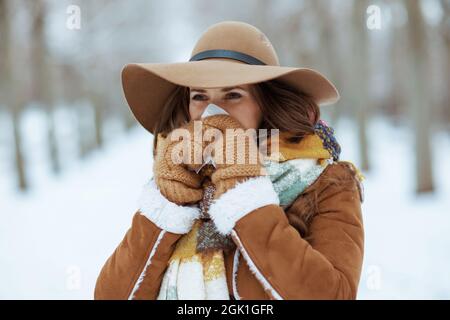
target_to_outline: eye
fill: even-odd
[[[197,94],[193,96],[192,99],[192,100],[203,101],[207,99],[207,97],[205,95]]]
[[[239,93],[235,92],[232,92],[226,95],[226,99],[238,99],[242,97],[243,96]]]

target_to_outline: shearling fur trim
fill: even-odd
[[[262,285],[265,291],[269,293],[274,299],[279,300],[285,300],[281,296],[273,287],[257,267],[249,255],[247,251],[243,245],[236,231],[232,230],[231,234],[243,256],[246,261],[251,272],[252,272]]]
[[[146,272],[151,263],[151,260],[155,253],[162,239],[166,233],[166,231],[162,230],[159,234],[157,239],[150,253],[146,263],[142,271],[132,290],[128,299],[131,300],[133,299],[136,292],[139,288],[146,275]]]
[[[200,216],[200,209],[196,206],[181,206],[169,201],[168,199],[164,197],[158,189],[155,182],[152,178],[150,182],[145,185],[139,200],[139,212],[160,228],[169,232],[177,234],[187,234],[191,229],[195,220]]]
[[[237,288],[237,276],[239,265],[239,261],[240,253],[239,249],[236,249],[235,252],[233,262],[233,267],[232,284],[233,294],[235,299],[237,300],[241,300]]]
[[[266,176],[251,178],[241,183],[239,183],[233,188],[227,191],[218,199],[213,201],[209,209],[209,213],[214,222],[216,227],[219,232],[225,235],[229,234],[234,227],[237,221],[251,212],[261,207],[272,204],[279,205],[279,198],[273,187],[271,180]]]

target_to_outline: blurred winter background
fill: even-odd
[[[244,1],[178,0],[154,1],[86,0],[0,0],[0,299],[91,299],[98,271],[129,228],[141,187],[151,175],[151,135],[137,125],[123,98],[120,80],[120,70],[127,62],[164,62],[187,61],[197,39],[208,25],[224,20],[241,20],[255,25],[268,35],[278,51],[282,65],[313,67],[330,77],[341,91],[342,99],[337,105],[323,108],[323,118],[333,126],[343,147],[342,159],[354,162],[365,174],[365,200],[363,207],[366,231],[366,249],[359,299],[450,299],[450,167],[447,163],[450,157],[450,0],[248,0]]]

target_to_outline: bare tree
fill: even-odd
[[[322,21],[317,26],[319,39],[321,39],[322,47],[317,51],[318,59],[318,66],[323,73],[336,85],[339,91],[345,81],[344,77],[344,73],[342,69],[342,62],[341,50],[339,50],[339,28],[339,22],[333,11],[329,0],[318,0],[316,1],[312,1],[312,12],[316,17],[317,21]],[[329,109],[331,116],[331,122],[336,123],[343,106],[340,104],[341,100],[338,104]]]
[[[352,69],[351,81],[353,85],[353,94],[355,97],[355,104],[353,110],[356,116],[358,127],[358,133],[361,168],[367,172],[370,168],[369,152],[367,132],[368,113],[370,109],[369,88],[369,44],[366,23],[366,11],[369,4],[367,0],[355,0],[353,8],[353,20],[352,58],[353,62],[348,66]]]
[[[388,86],[387,99],[385,109],[388,117],[391,117],[396,120],[408,112],[406,99],[408,95],[407,90],[408,90],[404,76],[408,67],[408,61],[404,58],[409,54],[408,49],[408,38],[405,34],[406,31],[404,27],[400,25],[398,21],[401,18],[398,18],[393,21],[391,29],[388,35],[389,46],[388,53],[390,59],[386,63],[386,69],[383,71],[387,72],[390,80],[390,86]],[[389,0],[385,0],[385,5],[390,7],[391,11],[394,16],[400,15],[405,10],[403,3],[399,1],[393,2]]]
[[[13,136],[14,160],[16,172],[18,188],[23,191],[28,190],[28,183],[25,165],[25,161],[23,147],[23,139],[21,131],[21,115],[24,104],[23,95],[18,93],[20,92],[18,86],[19,82],[13,68],[12,60],[14,55],[13,50],[14,46],[11,27],[12,21],[10,18],[11,12],[8,0],[0,0],[0,32],[1,36],[0,47],[0,68],[1,72],[0,83],[0,93],[2,97],[2,102],[6,104],[6,108],[10,113],[12,118]]]
[[[433,191],[434,185],[432,171],[432,160],[430,140],[431,136],[430,127],[430,122],[432,110],[428,95],[428,87],[427,58],[426,27],[420,5],[419,1],[405,1],[405,5],[409,16],[408,23],[408,37],[410,46],[409,51],[409,72],[407,80],[408,81],[409,103],[413,122],[415,138],[415,160],[417,184],[416,189],[417,193]]]
[[[31,40],[32,45],[31,50],[31,55],[33,71],[33,80],[34,96],[35,100],[41,103],[47,114],[47,128],[48,150],[50,157],[52,172],[59,173],[61,169],[61,165],[59,159],[57,138],[56,135],[56,126],[54,116],[54,98],[52,72],[51,63],[50,64],[51,55],[48,49],[46,33],[46,28],[47,8],[44,0],[35,0],[30,5],[31,15],[32,19]]]
[[[443,38],[444,38],[445,50],[447,52],[443,55],[447,57],[444,68],[448,71],[446,72],[447,78],[443,80],[445,83],[450,84],[450,0],[441,0],[441,5],[444,11],[444,19],[442,20],[441,27]],[[445,122],[446,120],[447,126],[450,121],[450,107],[449,109],[450,101],[450,90],[448,90],[442,94],[446,95],[444,102],[445,102],[444,109],[444,114],[446,117]]]

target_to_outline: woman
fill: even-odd
[[[155,136],[153,177],[143,190],[138,211],[126,236],[103,267],[95,288],[95,299],[356,299],[363,258],[364,236],[361,207],[362,197],[361,175],[350,162],[339,161],[340,147],[333,135],[333,130],[320,120],[319,106],[336,102],[339,97],[337,90],[324,76],[311,69],[280,67],[276,52],[267,37],[255,27],[242,22],[226,21],[212,26],[199,39],[189,62],[169,64],[130,64],[123,71],[123,82],[126,98],[137,120]],[[178,162],[173,157],[178,141],[174,134],[180,129],[187,133],[189,150],[199,148],[204,155],[206,144],[195,139],[196,124],[200,121],[202,135],[209,129],[221,133],[222,140],[213,138],[215,148],[208,160],[194,161],[190,154],[188,161]],[[229,142],[225,133],[231,129],[243,136],[247,130],[264,129],[278,129],[279,133],[266,140],[240,139],[244,151],[226,154],[227,161],[221,161],[218,150],[225,151]],[[222,108],[223,114],[202,117],[211,103]],[[260,162],[262,146],[270,150],[266,159]],[[250,150],[258,150],[257,162]]]

